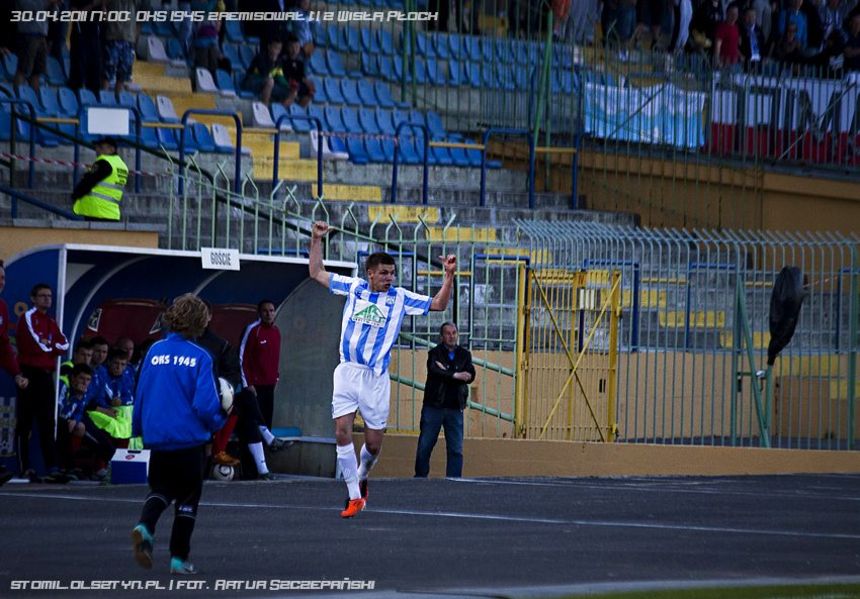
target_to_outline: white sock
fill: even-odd
[[[274,436],[268,428],[264,426],[258,426],[259,429],[267,446],[272,444],[275,438]]]
[[[357,499],[361,497],[358,483],[357,464],[356,455],[353,447],[350,443],[349,445],[337,445],[337,462],[340,467],[342,474],[347,485],[350,499]]]
[[[256,443],[249,443],[248,447],[255,461],[258,472],[261,475],[269,472],[266,462],[263,447],[261,441]]]
[[[368,451],[365,444],[363,444],[360,453],[360,464],[358,470],[358,479],[363,480],[367,479],[370,471],[376,463],[378,459],[378,454],[375,456]]]

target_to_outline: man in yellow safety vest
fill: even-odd
[[[97,156],[96,160],[71,193],[74,201],[73,212],[91,221],[120,221],[120,204],[128,177],[128,167],[117,153],[117,142],[112,138],[101,138],[95,142],[94,146]]]

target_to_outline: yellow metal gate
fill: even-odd
[[[519,351],[517,433],[524,438],[582,441],[614,441],[616,433],[616,374],[619,322],[621,306],[620,272],[553,269],[530,269],[524,280],[521,296],[525,300],[521,307],[522,343],[518,344]]]

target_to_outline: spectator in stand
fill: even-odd
[[[22,85],[26,80],[33,89],[38,91],[40,84],[40,76],[46,74],[48,47],[47,43],[48,27],[48,20],[35,20],[28,21],[21,21],[17,23],[18,33],[18,66],[14,80],[15,86]],[[55,12],[60,0],[16,0],[15,6],[17,10],[28,11],[46,11]]]
[[[306,76],[306,70],[300,43],[297,37],[290,35],[287,42],[287,53],[283,60],[284,77],[288,83],[290,91],[283,103],[287,107],[296,100],[300,106],[305,107],[311,102],[315,93],[314,85]]]
[[[673,27],[669,48],[671,52],[678,54],[684,51],[689,39],[690,25],[692,21],[693,11],[691,0],[674,0]]]
[[[780,44],[786,40],[786,36],[789,24],[795,24],[795,32],[793,38],[792,45],[797,44],[800,48],[800,52],[803,53],[807,47],[808,25],[806,16],[802,10],[803,0],[789,0],[789,7],[780,11],[777,23],[777,34],[781,40]]]
[[[253,60],[246,74],[242,87],[259,95],[261,101],[267,105],[271,102],[279,102],[288,107],[298,96],[300,104],[307,105],[312,97],[311,86],[306,83],[303,87],[299,82],[287,78],[287,62],[290,62],[289,70],[294,77],[298,73],[304,75],[304,63],[300,59],[292,60],[281,56],[282,45],[281,41],[274,39],[269,41],[266,47],[267,51],[258,53]],[[298,48],[298,41],[289,44]]]
[[[68,377],[76,365],[82,365],[91,366],[93,350],[91,341],[86,339],[81,339],[75,347],[72,358],[61,363],[60,378],[62,381],[65,377],[64,381],[67,386],[69,383]]]
[[[55,427],[56,399],[54,381],[58,358],[69,349],[69,343],[56,321],[48,313],[52,305],[53,294],[50,285],[39,283],[33,287],[30,294],[33,305],[18,321],[16,336],[22,373],[30,383],[24,388],[19,388],[16,406],[16,439],[21,472],[25,478],[35,479],[35,473],[31,468],[29,446],[31,433],[34,421],[38,429],[42,458],[48,473],[46,482],[65,482],[56,462]]]
[[[85,87],[96,94],[101,88],[101,77],[102,73],[101,56],[103,25],[97,22],[82,20],[71,23],[70,48],[70,62],[69,87],[75,90]],[[104,6],[104,0],[71,0],[71,10],[89,11],[94,10],[102,10]]]
[[[241,341],[239,353],[243,385],[249,388],[256,394],[263,418],[263,423],[267,428],[272,429],[274,402],[274,389],[279,377],[279,366],[281,343],[281,334],[275,323],[275,303],[268,299],[258,302],[258,319],[246,327]]]
[[[5,301],[0,297],[0,367],[13,377],[16,385],[20,389],[25,389],[29,381],[21,373],[16,354],[11,344],[8,333],[10,324],[8,307]],[[12,478],[13,473],[7,470],[4,466],[0,465],[0,486]],[[0,259],[0,292],[1,294],[5,286],[6,276],[4,262]]]
[[[293,23],[293,32],[297,38],[303,53],[304,59],[309,59],[315,50],[314,39],[312,28],[317,24],[309,20],[310,0],[300,0],[296,10],[301,18]]]
[[[813,55],[820,51],[823,45],[824,39],[824,30],[821,19],[821,11],[825,5],[824,0],[809,0],[803,4],[802,9],[807,21],[807,51],[808,55]]]
[[[737,23],[739,10],[738,5],[733,3],[728,9],[726,13],[726,20],[718,25],[715,31],[713,56],[715,66],[719,68],[732,68],[739,64],[741,60],[740,45],[740,31]]]
[[[626,45],[632,37],[636,28],[636,0],[605,0],[601,14],[601,20],[605,43],[616,43],[622,46]]]
[[[204,20],[193,24],[192,44],[193,48],[193,64],[195,68],[200,67],[207,69],[215,78],[221,55],[218,40],[220,29],[223,23],[219,20]],[[191,11],[202,11],[206,13],[217,11],[223,11],[224,7],[223,3],[216,0],[191,0]]]
[[[740,32],[740,51],[743,58],[748,69],[755,70],[761,66],[765,53],[765,39],[761,29],[756,22],[757,14],[755,7],[749,6],[744,12],[744,18],[743,25]]]
[[[127,83],[131,80],[134,61],[134,48],[136,37],[136,22],[133,18],[128,21],[114,21],[105,23],[103,46],[103,68],[102,89],[109,89],[110,82],[114,80],[114,91],[118,98],[120,92],[125,91]],[[106,0],[106,11],[127,11],[134,16],[137,12],[137,5],[139,0]]]
[[[787,27],[785,34],[775,45],[772,52],[772,58],[781,63],[788,65],[797,65],[802,63],[805,59],[804,50],[798,36],[798,28],[796,24],[790,23]]]
[[[62,64],[64,57],[64,52],[67,48],[66,43],[69,31],[68,27],[69,23],[59,19],[50,21],[48,28],[47,42],[48,46],[48,54],[58,60]],[[55,7],[57,12],[67,11],[69,8],[68,0],[58,0]]]
[[[860,12],[852,16],[849,26],[849,35],[843,52],[844,56],[844,71],[860,71]]]
[[[765,47],[761,48],[764,53],[771,41],[771,36],[773,28],[773,24],[774,16],[779,13],[774,11],[772,0],[753,0],[749,5],[756,10],[756,22],[761,29],[762,34],[764,38]]]
[[[705,0],[694,12],[691,28],[691,37],[695,48],[706,51],[713,46],[715,38],[715,32],[718,25],[724,21],[724,11],[720,0]]]
[[[843,43],[847,40],[847,35],[843,26],[847,12],[847,5],[841,0],[828,0],[820,7],[820,17],[824,33],[824,39],[828,40],[834,32],[841,38]]]

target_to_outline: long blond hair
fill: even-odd
[[[171,331],[175,332],[189,339],[199,337],[203,332],[208,324],[209,316],[208,310],[203,300],[190,293],[186,293],[176,298],[164,314],[164,321]]]

